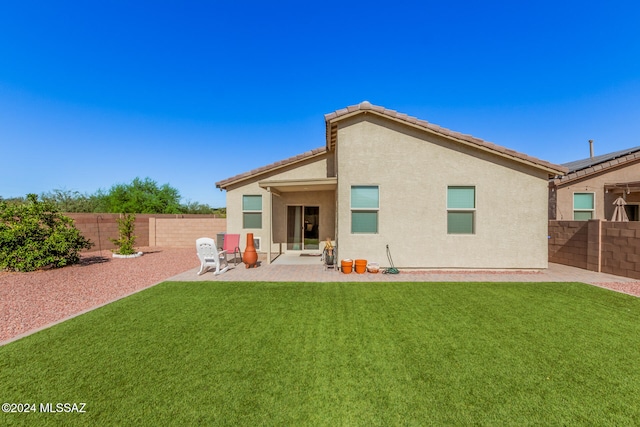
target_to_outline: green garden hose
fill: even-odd
[[[389,261],[390,265],[390,267],[384,270],[382,274],[398,274],[399,270],[395,267],[392,259],[391,256],[389,245],[387,243],[386,247],[387,257]]]

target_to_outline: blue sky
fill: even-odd
[[[640,145],[640,7],[638,2],[550,1],[396,1],[392,2],[348,1],[303,2],[299,1],[241,2],[201,1],[4,1],[0,6],[0,196],[7,198],[59,189],[89,193],[140,177],[177,187],[184,199],[224,207],[224,193],[215,188],[215,181],[325,145],[324,114],[365,100],[553,162],[562,163],[589,156],[588,139],[594,139],[596,155]]]

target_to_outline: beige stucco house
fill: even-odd
[[[557,220],[581,220],[596,219],[611,220],[615,208],[614,201],[619,197],[623,197],[627,204],[625,208],[629,220],[634,221],[640,220],[640,146],[597,156],[591,156],[587,158],[564,164],[568,171],[566,175],[552,179],[549,184],[549,218]]]
[[[270,254],[285,252],[321,251],[323,240],[329,237],[337,244],[339,258],[364,259],[387,265],[386,246],[390,248],[396,266],[402,268],[547,268],[547,203],[549,178],[566,172],[563,167],[375,105],[365,102],[326,115],[326,146],[297,156],[217,182],[216,187],[227,191],[227,232],[242,234],[242,239],[250,231],[259,239],[260,250]]]

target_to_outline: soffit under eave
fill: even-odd
[[[326,122],[327,126],[326,134],[327,136],[327,151],[333,151],[337,142],[338,122],[360,114],[372,114],[385,119],[390,120],[426,133],[450,140],[468,147],[476,149],[502,157],[519,163],[528,165],[534,168],[546,171],[549,178],[553,178],[557,176],[565,175],[568,171],[566,167],[558,165],[554,165],[548,162],[539,163],[516,155],[508,154],[514,151],[504,148],[497,150],[483,144],[470,142],[445,133],[440,133],[435,130],[380,113],[374,110],[357,110],[331,119]]]
[[[300,179],[280,180],[264,180],[257,183],[260,187],[276,193],[316,191],[329,191],[337,189],[337,178]]]

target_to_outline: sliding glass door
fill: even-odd
[[[315,250],[319,249],[319,206],[287,206],[287,250]]]

